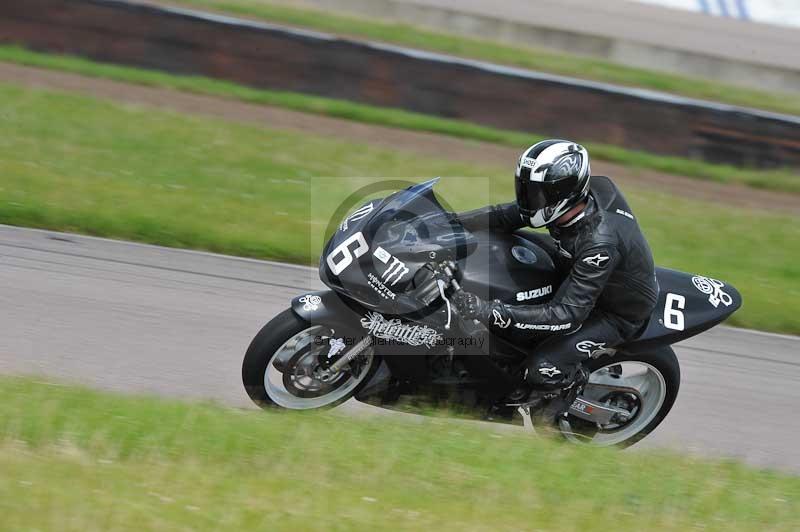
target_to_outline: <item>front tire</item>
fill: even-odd
[[[582,395],[593,400],[616,406],[621,406],[634,413],[633,417],[625,423],[610,424],[601,427],[570,415],[558,421],[558,429],[565,438],[574,443],[588,444],[594,446],[616,446],[624,448],[635,444],[655,429],[665,418],[674,404],[680,387],[680,366],[674,351],[669,347],[662,347],[647,353],[637,354],[618,353],[612,356],[604,356],[588,361],[584,366],[592,373]],[[622,386],[630,386],[630,391],[626,392]],[[614,391],[616,385],[621,387]]]
[[[245,355],[242,368],[242,379],[247,394],[255,404],[264,409],[280,407],[295,410],[304,410],[335,407],[352,397],[366,385],[378,366],[372,347],[368,348],[336,376],[328,381],[320,377],[319,369],[333,360],[328,359],[329,346],[328,341],[335,334],[331,328],[306,322],[289,308],[265,325],[252,341]]]

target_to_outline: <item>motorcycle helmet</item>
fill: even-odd
[[[540,142],[527,149],[519,159],[516,171],[515,185],[517,204],[521,214],[528,220],[530,225],[536,228],[548,226],[588,197],[591,171],[588,151],[577,143],[565,140],[552,139]]]

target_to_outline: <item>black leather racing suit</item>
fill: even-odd
[[[539,305],[510,305],[496,301],[491,304],[491,312],[484,319],[488,327],[513,327],[523,332],[539,333],[546,331],[557,333],[540,344],[527,363],[526,379],[533,385],[546,388],[563,386],[571,382],[579,363],[589,357],[597,356],[631,338],[641,329],[656,305],[658,290],[652,253],[627,203],[619,190],[608,177],[597,176],[593,178],[587,207],[580,216],[566,226],[549,228],[557,247],[553,259],[559,269],[568,273],[552,301]],[[512,202],[460,214],[458,218],[467,229],[472,230],[490,227],[495,230],[514,231],[528,225]]]

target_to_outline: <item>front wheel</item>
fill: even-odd
[[[286,310],[265,325],[250,344],[245,356],[242,369],[243,384],[250,398],[261,408],[279,407],[296,410],[303,410],[334,407],[352,397],[367,383],[377,367],[373,347],[369,347],[338,373],[330,377],[324,370],[345,352],[340,352],[331,357],[330,340],[334,338],[334,331],[328,327],[308,323],[290,310]]]
[[[558,430],[569,441],[597,446],[614,446],[627,447],[639,441],[656,428],[665,418],[675,402],[680,385],[680,366],[672,348],[665,347],[646,353],[633,355],[621,353],[611,356],[602,356],[584,364],[591,374],[580,396],[605,405],[623,409],[630,413],[630,417],[624,421],[617,421],[601,425],[568,415],[558,421]]]

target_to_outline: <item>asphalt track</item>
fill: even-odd
[[[314,269],[281,264],[51,232],[0,226],[0,373],[34,375],[118,391],[215,400],[237,407],[252,407],[240,384],[240,362],[250,339],[267,320],[286,307],[290,297],[321,286]],[[676,346],[683,370],[682,388],[676,406],[661,427],[635,448],[667,447],[704,455],[738,457],[752,464],[800,473],[800,426],[795,415],[800,407],[800,362],[797,358],[800,338],[720,327]]]

